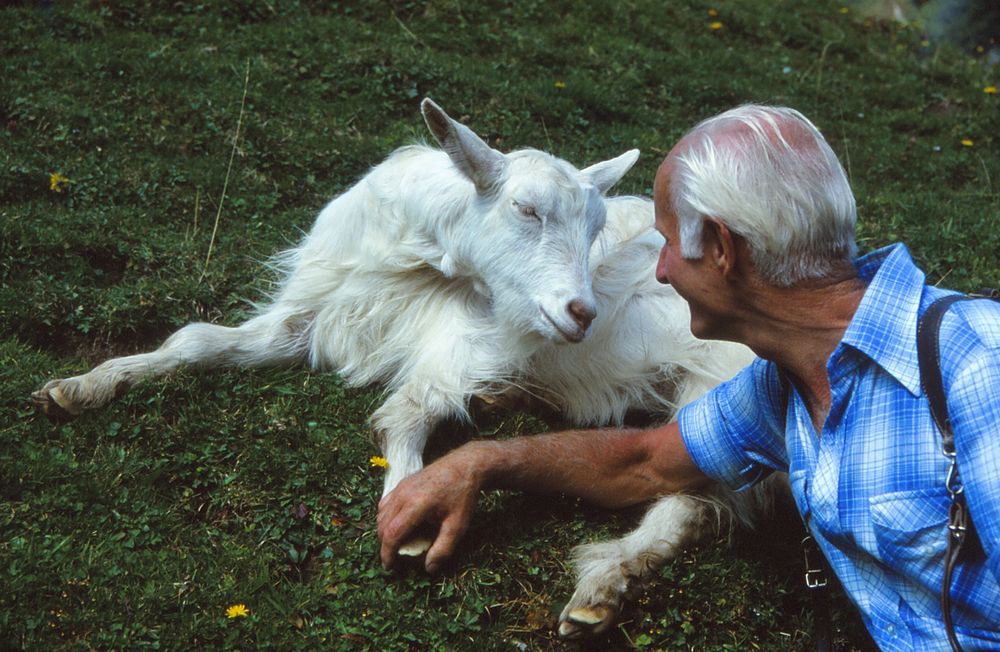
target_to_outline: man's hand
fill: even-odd
[[[472,445],[466,445],[445,456],[418,473],[405,479],[380,501],[377,521],[381,547],[381,559],[384,567],[389,568],[395,563],[400,547],[418,534],[422,527],[437,529],[437,535],[426,556],[425,565],[427,571],[434,574],[451,555],[459,540],[468,528],[482,484]]]

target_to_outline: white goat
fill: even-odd
[[[638,157],[637,149],[582,170],[544,152],[528,149],[502,155],[427,99],[422,102],[423,118],[444,151],[422,146],[403,147],[325,207],[302,244],[280,257],[288,272],[273,301],[251,320],[235,328],[199,323],[183,327],[154,352],[108,360],[85,375],[49,382],[32,396],[44,410],[76,413],[103,405],[140,379],[166,373],[182,364],[258,366],[308,361],[312,367],[338,371],[351,385],[386,384],[389,396],[372,416],[373,430],[389,463],[385,492],[422,467],[422,453],[429,433],[446,418],[466,418],[473,395],[496,396],[513,387],[543,398],[576,424],[620,424],[630,408],[667,415],[749,363],[750,351],[737,345],[696,340],[690,333],[688,307],[671,287],[655,282],[653,270],[663,240],[652,228],[652,202],[635,197],[603,198],[603,194],[626,173]],[[581,546],[577,551],[578,587],[561,617],[560,634],[574,636],[602,631],[616,619],[624,599],[650,574],[700,533],[716,512],[706,500],[685,495],[661,498],[636,531],[618,541]]]

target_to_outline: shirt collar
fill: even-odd
[[[916,267],[904,244],[899,243],[875,251],[856,260],[855,264],[859,277],[869,284],[842,341],[842,345],[849,345],[868,356],[895,378],[915,397],[921,394],[916,348],[916,338],[919,308],[925,280],[925,274]]]

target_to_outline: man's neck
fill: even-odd
[[[866,289],[865,282],[852,275],[838,279],[800,284],[790,288],[777,288],[770,285],[748,289],[745,314],[741,324],[740,340],[761,357],[773,361],[790,376],[806,403],[818,433],[830,406],[830,392],[827,363],[853,318]]]

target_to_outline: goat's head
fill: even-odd
[[[441,235],[446,252],[442,267],[445,273],[468,272],[489,289],[496,314],[521,331],[537,332],[553,340],[575,342],[582,340],[597,313],[589,268],[589,252],[606,219],[603,194],[627,172],[638,158],[639,150],[632,150],[618,157],[581,170],[560,159],[540,151],[528,149],[505,154],[491,148],[468,128],[453,120],[428,98],[421,105],[428,127],[459,171],[475,186],[475,196],[466,215]]]

